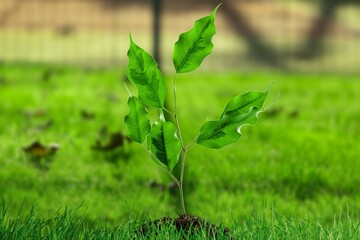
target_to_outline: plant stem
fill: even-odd
[[[180,188],[181,184],[177,178],[168,170],[164,168],[163,167],[164,172],[165,170],[173,180],[178,187]]]
[[[185,164],[186,156],[187,149],[185,147],[182,136],[177,113],[177,105],[176,88],[176,84],[177,74],[176,74],[173,81],[173,85],[174,105],[174,113],[175,123],[181,144],[182,148],[181,157],[181,169],[179,185],[180,198],[182,211],[182,215],[185,215],[186,217],[186,211],[184,198],[183,189],[183,180]]]
[[[166,112],[174,116],[175,116],[175,113],[172,112],[164,107],[162,109]]]
[[[176,84],[177,74],[176,74],[173,81],[173,85],[174,101],[174,113],[175,123],[179,137],[182,147],[184,150],[184,145],[183,141],[180,127],[179,122],[177,111],[177,103],[176,88]]]
[[[196,146],[196,142],[199,135],[198,135],[186,146],[185,147],[186,152],[187,151],[195,146]]]
[[[181,168],[180,184],[179,186],[180,196],[182,211],[182,215],[187,215],[186,212],[184,197],[183,190],[183,180],[185,164],[186,156],[186,152],[187,152],[185,148],[184,147],[182,151]]]

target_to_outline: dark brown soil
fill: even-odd
[[[152,231],[156,230],[160,230],[163,226],[167,226],[172,225],[176,227],[177,231],[182,231],[186,234],[193,234],[200,233],[205,231],[207,235],[211,238],[217,238],[218,235],[230,235],[230,231],[227,227],[221,228],[204,220],[199,217],[193,216],[182,215],[175,219],[169,217],[165,217],[148,222],[140,226],[135,235],[141,235],[143,236],[150,235]]]

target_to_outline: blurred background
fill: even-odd
[[[150,217],[175,216],[180,210],[177,191],[167,176],[152,161],[142,147],[127,140],[123,118],[129,112],[126,104],[128,97],[124,82],[135,92],[125,78],[130,31],[135,42],[154,55],[168,79],[174,76],[172,61],[173,46],[179,35],[193,26],[195,20],[209,14],[219,2],[223,2],[216,16],[217,33],[214,38],[214,51],[196,72],[178,76],[178,103],[180,123],[185,142],[191,142],[205,121],[216,119],[230,98],[250,90],[263,90],[275,80],[267,105],[280,93],[280,97],[269,111],[261,115],[259,123],[254,127],[244,127],[240,142],[217,151],[197,147],[189,151],[185,176],[185,192],[188,212],[205,218],[215,223],[229,224],[250,217],[255,212],[261,215],[274,209],[282,216],[300,218],[314,218],[331,225],[335,219],[360,219],[360,134],[360,5],[358,0],[136,0],[0,0],[0,198],[10,205],[8,214],[15,217],[21,209],[28,209],[35,203],[39,212],[46,214],[65,206],[72,208],[83,205],[89,221],[100,219],[114,225],[143,214]]]
[[[242,70],[258,68],[275,68],[292,71],[311,72],[358,72],[360,63],[360,26],[358,19],[360,12],[359,2],[355,0],[338,1],[334,0],[236,0],[214,1],[203,0],[191,1],[150,0],[24,0],[2,0],[0,6],[0,61],[14,61],[86,65],[87,66],[121,66],[126,64],[126,53],[128,46],[128,36],[131,31],[138,43],[150,52],[155,52],[165,69],[170,70],[173,45],[180,32],[184,32],[193,25],[193,20],[205,15],[220,2],[224,3],[217,17],[218,34],[215,38],[214,58],[208,59],[204,70]],[[154,42],[158,43],[159,48],[154,47]]]

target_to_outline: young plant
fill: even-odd
[[[129,64],[127,70],[127,75],[131,83],[137,87],[138,97],[131,95],[128,101],[129,113],[125,118],[125,123],[128,129],[128,135],[134,141],[140,143],[146,143],[149,155],[163,170],[167,172],[179,188],[182,211],[182,215],[186,215],[183,190],[183,181],[186,156],[187,151],[196,144],[212,149],[219,149],[239,140],[241,134],[240,130],[242,126],[256,124],[258,117],[258,113],[262,110],[263,104],[268,94],[269,88],[263,92],[252,91],[235,97],[229,101],[220,117],[214,121],[208,121],[202,126],[198,135],[190,144],[185,145],[182,138],[176,105],[176,79],[178,74],[190,72],[198,68],[202,63],[205,57],[211,54],[213,48],[212,37],[216,34],[215,17],[219,5],[211,14],[196,21],[194,27],[187,32],[180,34],[179,38],[175,45],[173,55],[173,62],[176,72],[172,82],[174,94],[174,111],[170,111],[165,107],[166,87],[166,81],[153,57],[134,43],[130,34],[130,47],[128,51]],[[159,110],[158,120],[151,126],[150,121],[147,116],[147,111],[151,107]],[[181,158],[181,165],[180,180],[171,172]],[[164,111],[174,117],[175,123],[164,120]]]

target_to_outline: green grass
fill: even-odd
[[[276,80],[270,99],[280,92],[281,96],[272,108],[274,114],[263,114],[255,127],[244,127],[240,142],[218,151],[213,151],[200,147],[192,148],[188,154],[185,178],[185,195],[188,213],[199,216],[217,224],[232,225],[236,219],[248,234],[256,234],[256,219],[250,217],[255,208],[259,213],[265,213],[272,209],[298,227],[295,234],[303,234],[307,227],[301,228],[303,219],[315,219],[328,230],[332,227],[335,218],[340,225],[328,231],[340,231],[349,217],[357,224],[360,217],[360,167],[359,132],[360,110],[358,106],[360,99],[360,75],[322,75],[288,74],[277,72],[215,73],[187,74],[178,78],[178,90],[180,121],[186,143],[194,138],[204,121],[217,118],[230,97],[251,90],[264,90],[272,81]],[[82,204],[89,222],[99,221],[115,227],[145,213],[151,219],[164,216],[176,216],[180,209],[177,190],[167,189],[170,180],[147,155],[140,145],[130,144],[122,149],[104,153],[91,150],[101,128],[106,125],[110,132],[126,132],[123,120],[128,111],[126,104],[128,96],[123,84],[124,71],[120,69],[97,70],[37,65],[3,64],[0,68],[0,195],[8,204],[8,215],[13,218],[18,215],[19,209],[23,208],[23,216],[35,202],[40,215],[54,215],[57,209],[66,206],[72,209]],[[58,143],[60,147],[48,170],[37,167],[21,149],[36,140],[46,143]],[[96,114],[94,119],[82,119],[81,114],[82,109]],[[44,111],[42,116],[28,116],[23,112]],[[271,234],[275,226],[263,225],[265,234]],[[45,130],[38,127],[53,120],[53,125]],[[163,184],[166,188],[152,187],[154,181]],[[309,223],[310,228],[319,229],[315,223]],[[244,221],[250,221],[248,228],[243,226]]]
[[[288,219],[278,215],[273,212],[269,221],[264,217],[255,213],[251,216],[240,221],[233,221],[232,225],[229,232],[224,235],[221,231],[217,233],[217,238],[209,236],[204,230],[199,230],[194,233],[189,232],[179,231],[173,226],[165,223],[160,229],[155,226],[148,226],[149,232],[141,235],[140,230],[144,222],[134,219],[113,228],[108,227],[105,223],[100,221],[94,222],[90,222],[82,215],[77,214],[78,209],[72,210],[67,209],[59,211],[53,216],[49,216],[45,218],[37,214],[35,207],[23,218],[18,218],[12,219],[7,216],[5,203],[0,210],[0,239],[7,239],[70,239],[157,239],[259,239],[345,239],[349,240],[354,239],[359,239],[360,230],[360,226],[349,219],[343,221],[335,222],[330,226],[323,226],[314,219],[310,220],[302,220]]]

